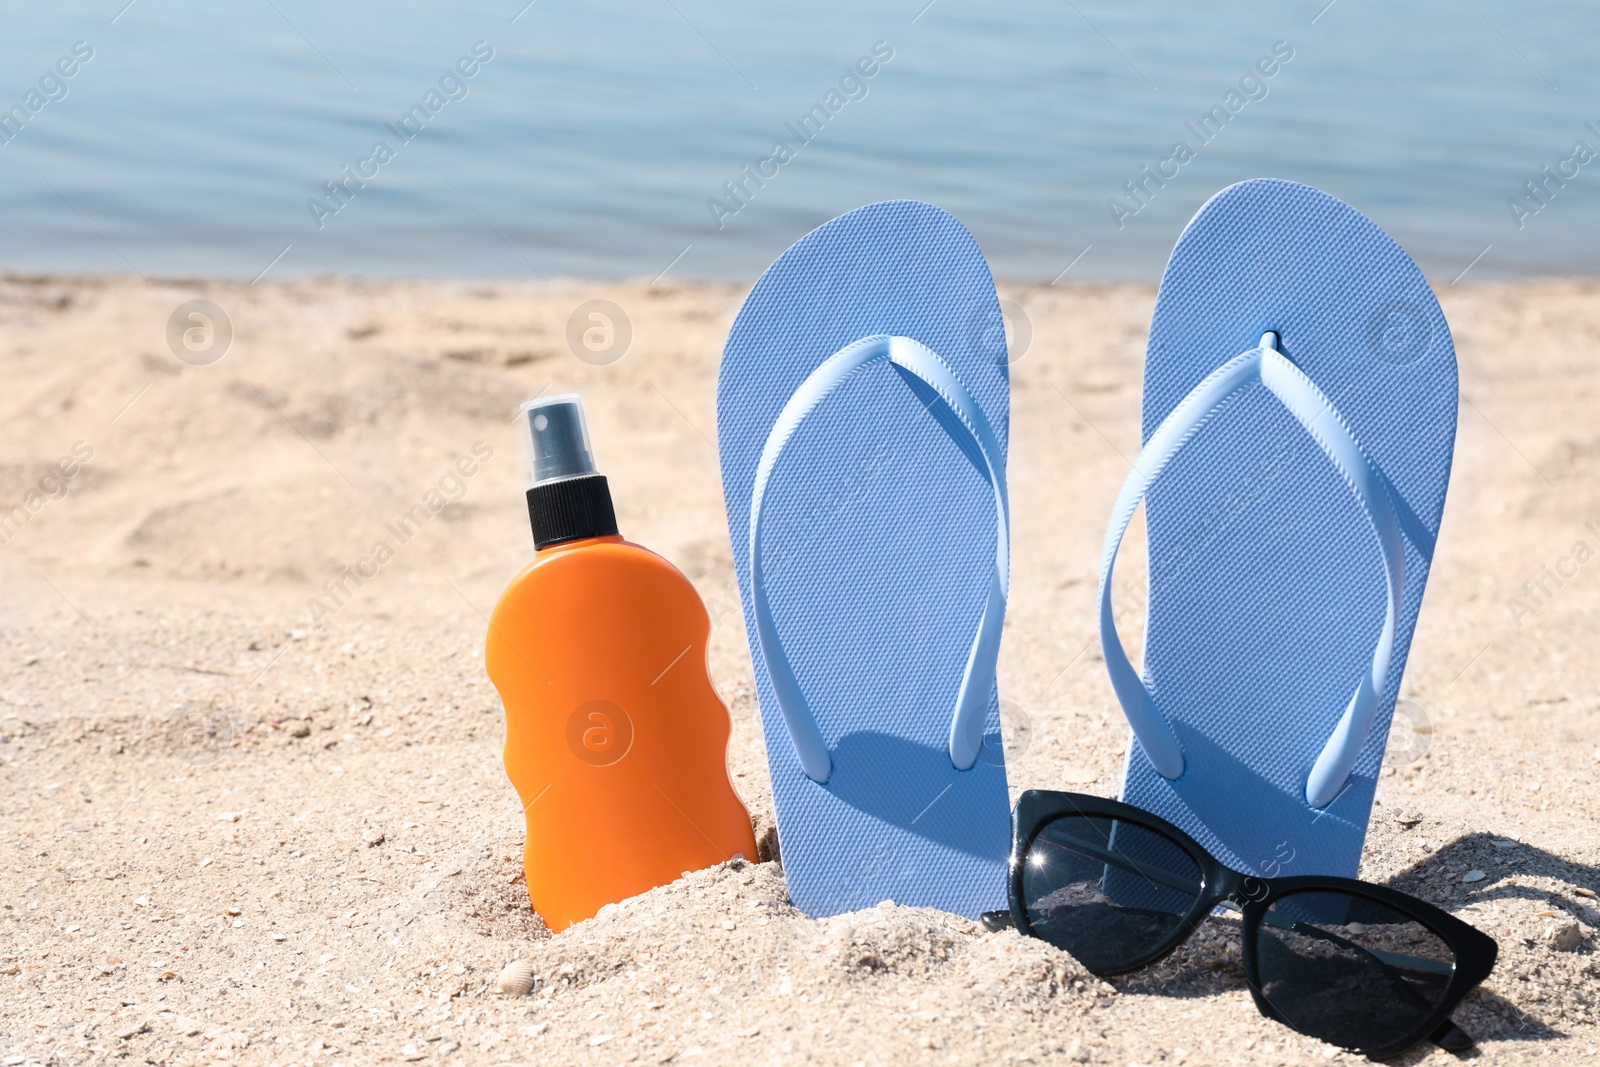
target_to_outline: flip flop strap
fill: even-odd
[[[982,457],[994,500],[996,516],[996,556],[986,603],[969,653],[951,717],[948,752],[956,769],[967,770],[973,765],[981,748],[983,724],[993,682],[1005,608],[1008,573],[1008,504],[998,442],[983,410],[952,368],[931,349],[905,336],[872,335],[844,347],[819,365],[800,385],[777,418],[764,445],[753,485],[749,531],[751,602],[760,653],[803,771],[814,781],[825,784],[832,770],[828,747],[781,644],[767,596],[760,534],[768,483],[781,453],[803,420],[855,370],[884,359],[921,379],[937,394],[968,432]]]
[[[1117,632],[1111,604],[1111,578],[1117,552],[1140,500],[1176,454],[1237,394],[1258,381],[1274,394],[1312,437],[1341,476],[1366,519],[1378,545],[1386,584],[1386,613],[1368,674],[1364,674],[1309,773],[1305,796],[1312,808],[1321,808],[1338,796],[1355,764],[1377,714],[1380,693],[1384,690],[1391,660],[1404,580],[1403,543],[1385,480],[1340,413],[1313,381],[1277,349],[1277,335],[1267,332],[1258,347],[1240,354],[1207,375],[1167,416],[1146,443],[1118,495],[1104,545],[1100,569],[1100,632],[1104,657],[1116,693],[1141,747],[1157,771],[1170,781],[1182,775],[1185,761],[1181,746],[1155,695],[1128,659]]]

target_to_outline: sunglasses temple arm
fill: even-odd
[[[1340,946],[1372,959],[1395,988],[1415,1006],[1426,1008],[1431,1007],[1383,957],[1405,959],[1411,957],[1397,957],[1396,954],[1375,952],[1307,923],[1295,922],[1289,927],[1293,932]]]
[[[1366,949],[1340,939],[1334,938],[1361,952],[1368,954],[1383,963],[1400,969],[1447,976],[1454,973],[1454,967],[1448,963],[1374,949]],[[1275,912],[1269,911],[1263,915],[1263,922],[1274,927],[1311,936],[1334,937],[1314,928],[1289,919]],[[1242,906],[1231,900],[1223,900],[1219,906],[1243,913]]]
[[[1287,921],[1269,912],[1263,918],[1268,924],[1349,947],[1373,957],[1394,985],[1410,1000],[1425,1007],[1426,1003],[1388,963],[1395,963],[1401,967],[1425,972],[1448,974],[1453,972],[1453,967],[1434,961],[1374,950],[1368,950],[1307,924]],[[1445,1051],[1462,1052],[1474,1047],[1475,1040],[1447,1017],[1429,1036],[1430,1041]]]
[[[1075,837],[1063,835],[1052,835],[1052,841],[1139,875],[1151,881],[1157,882],[1170,888],[1196,896],[1200,895],[1203,889],[1202,885],[1173,872],[1134,859],[1121,852]]]
[[[1447,1019],[1428,1036],[1430,1041],[1446,1051],[1456,1053],[1465,1051],[1474,1047],[1475,1041],[1471,1036],[1461,1029],[1451,1019]]]

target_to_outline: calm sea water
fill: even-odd
[[[1215,4],[950,0],[792,5],[675,0],[315,3],[310,0],[148,0],[30,4],[0,1],[0,186],[0,267],[277,277],[314,272],[488,276],[627,275],[750,279],[806,229],[866,201],[909,196],[941,204],[970,226],[1000,277],[1156,277],[1184,221],[1219,187],[1250,176],[1285,176],[1327,189],[1369,214],[1407,246],[1434,282],[1600,270],[1600,158],[1600,72],[1589,55],[1600,36],[1600,5],[1573,0],[1527,5],[1491,0],[1392,5],[1363,0]]]

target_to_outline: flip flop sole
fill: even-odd
[[[1306,802],[1307,777],[1372,657],[1386,603],[1383,570],[1373,537],[1348,489],[1310,435],[1273,396],[1259,386],[1239,396],[1204,426],[1151,488],[1146,499],[1149,577],[1144,676],[1184,750],[1185,771],[1171,782],[1157,773],[1137,743],[1130,745],[1123,798],[1178,824],[1226,863],[1260,874],[1356,874],[1388,731],[1437,536],[1451,467],[1458,400],[1454,344],[1433,292],[1407,254],[1372,221],[1326,193],[1286,181],[1258,180],[1225,188],[1201,209],[1178,241],[1163,278],[1152,321],[1144,382],[1143,431],[1146,439],[1201,379],[1275,330],[1283,351],[1331,400],[1387,480],[1404,541],[1404,582],[1393,655],[1374,724],[1342,793],[1320,810]]]
[[[995,566],[995,498],[969,434],[920,380],[883,361],[854,371],[804,418],[770,473],[761,530],[764,586],[783,649],[829,748],[833,771],[822,785],[803,774],[760,653],[752,656],[790,899],[810,915],[823,917],[888,900],[976,916],[1004,903],[1009,809],[995,693],[989,693],[983,757],[968,771],[955,770],[948,750],[951,714]],[[1005,457],[1009,394],[1000,311],[986,263],[968,232],[949,215],[924,203],[897,201],[870,205],[829,222],[793,245],[758,280],[732,327],[718,380],[718,437],[729,529],[751,648],[760,648],[751,607],[750,504],[760,456],[778,415],[807,377],[833,353],[868,335],[900,335],[922,342],[952,367],[986,414]]]

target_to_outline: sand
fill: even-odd
[[[480,662],[486,611],[530,553],[513,414],[535,392],[582,389],[625,534],[672,559],[697,585],[715,618],[710,668],[735,723],[728,763],[760,832],[771,835],[771,803],[712,445],[715,360],[744,289],[733,285],[308,280],[266,284],[8,276],[0,280],[0,503],[28,510],[0,550],[0,1061],[15,1063],[734,1063],[1317,1063],[1351,1058],[1258,1016],[1244,985],[1234,932],[1223,922],[1151,972],[1103,983],[1055,948],[935,912],[891,906],[817,922],[788,905],[778,863],[731,863],[654,891],[556,937],[530,912],[520,879],[520,807],[500,765],[501,709]],[[1433,899],[1501,940],[1501,965],[1457,1015],[1490,1062],[1577,1061],[1599,1050],[1600,689],[1591,652],[1600,617],[1599,283],[1556,281],[1440,293],[1459,348],[1463,387],[1455,477],[1362,873]],[[1013,367],[1013,590],[1001,667],[1012,787],[1066,787],[1113,795],[1127,735],[1093,643],[1094,568],[1106,515],[1136,443],[1140,367],[1153,290],[1136,285],[1001,286],[1032,323],[1032,342]],[[235,336],[219,362],[190,366],[168,350],[167,318],[191,298],[223,306]],[[633,331],[626,353],[604,366],[574,357],[567,317],[593,298],[624,307]],[[383,540],[394,553],[346,599],[323,592]],[[386,526],[434,491],[455,499],[404,540]],[[531,962],[538,984],[524,999],[497,994],[494,977],[514,957]],[[1405,1062],[1447,1060],[1424,1047]]]

